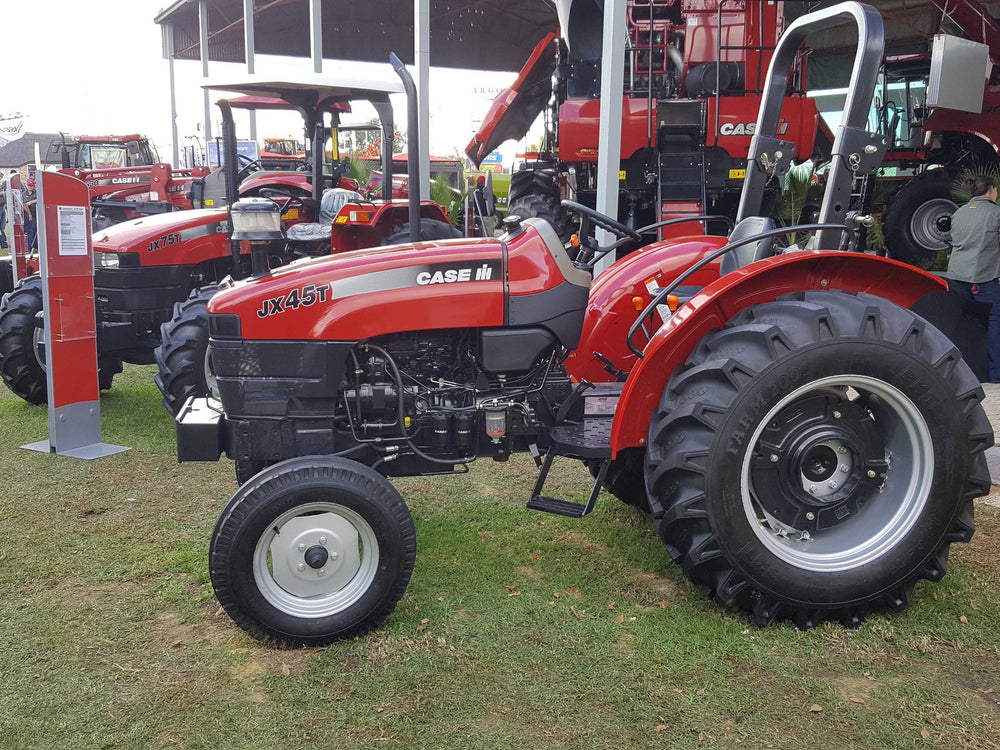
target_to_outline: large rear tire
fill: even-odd
[[[189,397],[217,395],[217,389],[209,355],[208,342],[209,338],[207,304],[217,290],[216,283],[192,290],[187,300],[175,304],[173,318],[161,325],[161,343],[154,353],[159,372],[154,379],[163,396],[162,403],[172,415],[176,415]]]
[[[650,510],[643,475],[645,455],[645,449],[633,448],[621,451],[616,459],[612,460],[606,473],[602,488],[626,504],[648,514]],[[588,459],[584,463],[596,481],[601,465],[600,460]]]
[[[958,209],[951,196],[953,175],[945,168],[930,170],[919,175],[902,186],[889,200],[883,220],[884,234],[889,257],[921,267],[933,261],[939,252],[950,247],[951,216]]]
[[[406,590],[415,563],[416,537],[412,518],[402,498],[388,480],[369,468],[349,460],[327,456],[310,456],[287,460],[266,469],[238,490],[223,512],[213,532],[210,550],[210,575],[218,601],[237,624],[254,637],[278,647],[314,646],[359,635],[379,626],[394,609]]]
[[[572,230],[571,220],[561,208],[561,195],[554,171],[548,170],[525,170],[512,174],[508,195],[507,216],[518,216],[522,218],[541,218],[551,224],[564,242],[569,240]]]
[[[448,239],[454,239],[462,237],[461,231],[447,222],[426,218],[421,218],[420,222],[421,232],[421,241]],[[381,245],[407,244],[412,242],[411,237],[410,225],[406,223],[398,230],[388,235]]]
[[[646,482],[658,531],[669,553],[703,592],[723,604],[749,609],[758,625],[791,618],[803,630],[831,618],[856,627],[869,609],[905,610],[917,579],[939,580],[945,575],[950,543],[969,541],[974,531],[972,498],[985,494],[990,484],[984,453],[994,437],[980,402],[984,393],[951,341],[920,317],[879,297],[814,291],[746,309],[700,343],[686,366],[671,377],[650,427]]]

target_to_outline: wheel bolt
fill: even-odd
[[[331,552],[330,555],[330,559],[334,561],[338,560],[339,558],[339,553],[335,552]]]
[[[832,416],[836,419],[840,419],[842,415],[840,411],[834,411],[832,412]]]
[[[849,469],[846,465],[840,465],[839,469],[842,473],[846,473],[850,470]]]
[[[323,576],[325,575],[325,569],[321,569],[317,571],[318,576],[322,577]]]
[[[303,571],[305,570],[305,566],[303,563],[299,563],[297,567],[298,571],[302,572]]]
[[[840,454],[846,454],[847,452],[847,448],[844,446],[840,446],[838,450]]]
[[[815,519],[815,514],[812,512],[807,512],[806,516],[807,520],[811,521]]]
[[[816,491],[816,486],[814,485],[810,485],[809,488],[809,492],[811,493],[815,493]]]
[[[875,478],[876,476],[876,472],[872,470],[868,470],[867,474],[868,478]]]
[[[828,486],[832,489],[836,488],[837,487],[837,483],[832,480],[828,482]]]
[[[324,535],[319,538],[319,542],[322,546],[327,544],[327,539]]]
[[[306,546],[303,542],[298,545],[298,550],[303,553],[306,549]]]
[[[779,456],[776,454],[771,454],[770,457],[770,462],[775,463],[779,461]]]

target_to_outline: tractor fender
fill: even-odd
[[[700,341],[711,331],[724,328],[727,322],[742,309],[774,300],[782,295],[809,290],[841,290],[867,293],[887,299],[905,308],[910,308],[929,295],[943,296],[948,294],[945,280],[909,265],[879,256],[834,251],[821,253],[795,252],[769,258],[750,264],[711,283],[678,310],[653,336],[625,382],[612,426],[611,445],[614,453],[630,447],[645,447],[650,418],[673,371],[686,361]]]

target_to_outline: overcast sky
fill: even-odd
[[[5,73],[0,91],[0,117],[18,113],[28,116],[28,131],[97,134],[140,132],[153,137],[162,158],[170,160],[171,142],[168,62],[162,58],[161,29],[153,20],[169,0],[4,0],[0,9],[0,62]],[[434,71],[431,78],[431,151],[436,155],[448,156],[463,151],[492,98],[481,91],[497,91],[512,82],[516,74]],[[196,61],[175,62],[179,138],[182,149],[203,116],[200,63]],[[258,139],[302,134],[297,115],[258,114]],[[304,58],[286,60],[258,55],[256,72],[294,75],[296,71],[312,73],[311,61]],[[244,74],[246,66],[211,63],[210,78]],[[405,107],[402,99],[394,103],[397,126],[406,124]],[[237,118],[239,137],[249,137],[249,130]],[[363,121],[374,115],[369,112],[354,117]],[[512,143],[504,149],[512,156],[516,148]],[[212,112],[213,122],[218,118],[217,110]]]

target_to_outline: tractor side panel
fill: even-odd
[[[592,286],[580,344],[565,360],[568,373],[576,379],[597,382],[608,380],[609,375],[598,355],[610,360],[615,368],[628,373],[635,365],[636,357],[627,347],[626,336],[639,311],[647,306],[658,289],[665,287],[695,263],[725,244],[726,238],[715,236],[693,236],[653,244],[616,262],[597,277]],[[684,285],[706,286],[719,278],[719,260],[714,260],[685,280]],[[646,343],[640,332],[635,343],[641,348]],[[661,323],[659,314],[654,313],[654,327]]]
[[[94,234],[94,250],[115,253],[129,252],[139,254],[141,267],[172,266],[192,266],[218,258],[230,256],[227,215],[225,211],[213,210],[199,210],[154,215],[119,224]]]
[[[454,240],[355,252],[298,263],[274,271],[266,278],[241,282],[215,296],[208,306],[211,314],[238,314],[243,321],[242,336],[243,340],[358,340],[401,331],[464,327],[491,327],[503,325],[505,313],[505,248],[500,242],[488,240],[473,242]]]
[[[726,275],[700,292],[655,333],[645,350],[645,355],[632,371],[624,387],[612,429],[611,444],[615,452],[628,447],[645,446],[650,418],[658,403],[668,379],[676,367],[683,364],[697,345],[710,331],[724,328],[727,321],[743,308],[771,301],[782,295],[807,290],[842,290],[867,293],[887,299],[908,309],[928,294],[946,292],[948,286],[942,279],[905,264],[881,257],[850,253],[830,252],[826,253],[792,253],[763,260]]]

